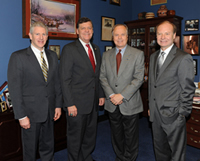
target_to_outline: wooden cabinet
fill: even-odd
[[[181,27],[181,22],[183,18],[178,16],[167,16],[165,17],[158,17],[150,19],[137,20],[131,21],[126,21],[125,23],[128,27],[129,28],[128,33],[129,38],[128,39],[128,44],[133,47],[137,48],[143,51],[144,51],[145,57],[145,71],[144,82],[141,88],[141,94],[142,96],[144,109],[143,116],[147,116],[148,106],[148,73],[149,61],[150,55],[160,48],[159,47],[156,41],[156,26],[161,22],[167,20],[175,24],[177,28],[177,36],[175,40],[175,44],[179,47],[180,47]]]
[[[18,121],[14,119],[14,115],[12,111],[5,111],[7,112],[0,113],[0,161],[22,161],[22,153],[21,134],[21,129]],[[60,119],[55,122],[54,134],[55,142],[55,151],[58,151],[62,149],[66,148],[66,119],[65,112],[63,111]]]
[[[200,148],[200,105],[198,104],[193,104],[193,107],[192,112],[189,119],[186,124],[187,128],[187,144],[193,146],[197,148]]]

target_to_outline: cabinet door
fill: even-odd
[[[128,44],[133,47],[137,48],[145,52],[145,28],[143,27],[138,28],[140,27],[136,28],[133,28],[129,29],[129,37]]]

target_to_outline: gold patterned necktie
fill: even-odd
[[[120,68],[121,59],[122,55],[121,57],[121,49],[119,49],[119,51],[116,56],[117,68],[117,73],[118,75],[119,66]]]
[[[43,52],[41,52],[41,68],[46,82],[47,82],[48,72],[48,68],[45,60],[43,56]]]

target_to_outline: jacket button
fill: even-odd
[[[115,87],[118,87],[118,85],[115,85]]]

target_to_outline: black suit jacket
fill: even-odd
[[[100,69],[101,61],[101,57],[99,47],[93,44],[92,45],[96,59],[96,68],[94,73],[91,63],[87,54],[84,48],[79,40],[76,40],[76,41],[66,45],[63,48],[61,57],[60,68],[61,83],[64,100],[64,107],[68,108],[67,107],[75,105],[77,108],[79,114],[87,114],[91,112],[95,104],[96,110],[98,107],[99,98],[105,97],[104,96],[103,91],[100,85],[99,80]]]
[[[8,85],[9,91],[13,106],[15,117],[17,119],[24,118],[22,117],[28,116],[32,122],[43,122],[47,119],[48,111],[50,114],[50,118],[53,119],[56,107],[62,107],[62,95],[59,78],[58,65],[58,60],[55,52],[45,49],[45,52],[48,60],[49,68],[48,75],[48,79],[46,83],[40,66],[40,65],[31,48],[32,47],[28,47],[28,48],[15,52],[11,55],[8,66],[8,74],[7,72],[8,80]]]

